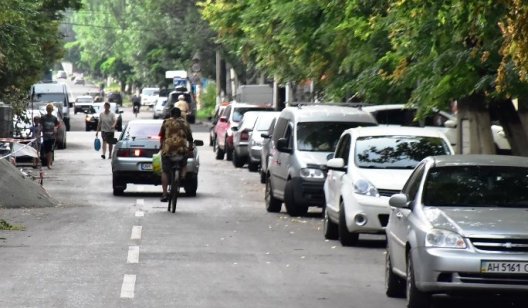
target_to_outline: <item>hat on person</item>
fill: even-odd
[[[183,95],[179,95],[178,98],[178,100],[185,100],[185,96]]]

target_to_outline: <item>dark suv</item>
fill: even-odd
[[[164,107],[163,113],[164,117],[169,117],[170,111],[174,106],[174,105],[178,100],[179,95],[183,95],[189,106],[191,113],[187,119],[190,124],[194,124],[196,117],[196,103],[194,97],[192,93],[186,90],[186,88],[178,88],[178,89],[169,93],[167,97],[167,102]]]
[[[122,106],[123,102],[123,98],[121,94],[117,92],[110,92],[107,97],[108,102],[115,102],[117,105]]]

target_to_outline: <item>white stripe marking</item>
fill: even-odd
[[[136,275],[129,275],[125,274],[123,280],[120,297],[123,298],[134,298],[134,294],[136,278]]]
[[[133,240],[137,240],[141,239],[142,227],[143,226],[133,226],[131,235],[131,239]]]
[[[128,254],[127,259],[127,263],[138,263],[139,261],[139,246],[129,246]]]
[[[135,216],[138,217],[142,217],[144,216],[144,212],[140,210],[139,210],[135,212]]]
[[[144,199],[137,199],[136,202],[136,206],[137,206],[139,207],[144,205]]]

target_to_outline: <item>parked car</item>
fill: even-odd
[[[68,87],[65,83],[49,82],[41,82],[32,85],[31,90],[31,105],[27,107],[32,108],[32,109],[37,108],[36,105],[42,105],[47,103],[52,102],[56,105],[61,105],[61,116],[64,122],[67,131],[71,130],[70,129],[70,108],[73,108],[73,104],[70,100],[70,92]]]
[[[159,97],[160,89],[161,88],[155,87],[152,87],[148,88],[143,88],[140,95],[140,99],[141,105],[151,107],[153,107],[156,103]]]
[[[85,85],[85,80],[83,76],[77,76],[74,80],[74,84],[81,85]]]
[[[238,126],[232,128],[233,134],[233,157],[232,162],[234,166],[238,168],[242,167],[249,162],[249,142],[253,133],[254,127],[258,118],[260,114],[269,112],[271,111],[250,111],[245,113],[240,122]]]
[[[409,308],[430,307],[431,295],[441,293],[463,295],[478,292],[495,294],[516,292],[525,295],[528,290],[528,230],[525,225],[528,218],[528,158],[522,157],[491,155],[452,155],[426,158],[415,168],[400,194],[393,195],[390,199],[391,213],[386,230],[387,238],[387,248],[385,270],[385,280],[386,294],[391,297],[406,297]]]
[[[436,110],[429,114],[422,120],[416,121],[417,108],[407,106],[403,104],[389,104],[387,105],[375,105],[361,107],[366,111],[372,113],[380,125],[416,126],[436,129],[444,133],[450,141],[451,145],[455,148],[457,141],[457,116],[444,111]],[[492,134],[496,148],[497,154],[511,154],[511,148],[502,127],[498,125],[492,125]]]
[[[158,98],[155,105],[154,104],[153,113],[153,119],[156,119],[163,118],[164,115],[163,110],[167,102],[167,97],[158,97]]]
[[[227,106],[214,128],[215,138],[216,142],[215,143],[216,159],[220,160],[224,159],[224,154],[227,160],[232,160],[233,158],[234,145],[233,140],[233,127],[237,127],[245,113],[249,111],[273,111],[272,107],[268,105],[256,105],[233,102]]]
[[[158,134],[164,120],[147,120],[139,119],[129,121],[119,138],[117,143],[114,148],[111,161],[112,169],[113,191],[114,195],[122,195],[126,189],[128,183],[137,184],[146,184],[157,185],[161,184],[161,176],[154,173],[152,167],[152,156],[160,151],[160,142]],[[195,197],[198,185],[199,157],[196,146],[194,149],[194,157],[187,159],[187,173],[182,185],[187,195]],[[195,145],[199,146],[203,145],[203,141],[199,140],[195,140]]]
[[[85,130],[88,131],[92,130],[96,130],[98,125],[100,113],[104,111],[104,103],[95,102],[92,107],[85,111],[86,116],[85,117]],[[110,109],[116,116],[116,131],[122,131],[123,125],[122,115],[123,111],[119,109],[116,103],[110,103]]]
[[[280,112],[274,111],[269,111],[267,112],[259,113],[257,118],[252,132],[249,138],[248,153],[248,170],[251,172],[256,172],[260,169],[261,158],[263,146],[265,139],[262,135],[267,133],[273,120],[279,116]]]
[[[281,111],[276,123],[272,137],[276,148],[269,161],[265,192],[266,208],[268,212],[280,212],[283,201],[290,216],[300,216],[305,215],[310,207],[324,207],[325,204],[323,186],[326,174],[326,162],[329,154],[333,153],[340,136],[346,129],[359,126],[374,126],[378,124],[371,114],[356,108],[324,104],[326,105],[311,105],[292,107],[287,107]]]
[[[170,115],[170,111],[174,106],[174,105],[178,100],[178,96],[183,95],[186,101],[189,105],[190,111],[191,109],[191,114],[187,117],[187,121],[191,124],[195,123],[196,117],[196,112],[197,108],[195,99],[193,94],[187,90],[187,88],[181,86],[176,88],[176,90],[170,92],[168,96],[166,105],[164,107],[164,117],[168,117]]]
[[[122,93],[116,92],[109,92],[107,96],[107,101],[112,103],[112,102],[117,104],[118,106],[122,106],[123,104],[123,98],[121,94]]]
[[[93,106],[94,102],[94,98],[91,96],[87,95],[85,96],[78,96],[75,101],[74,106],[74,115],[78,112],[85,112],[89,111],[91,106]]]
[[[384,234],[390,212],[388,201],[390,196],[401,191],[405,182],[416,165],[427,156],[440,155],[450,155],[455,154],[448,140],[442,132],[425,128],[409,127],[400,127],[389,130],[384,126],[376,127],[359,127],[346,130],[341,136],[333,158],[327,162],[328,172],[324,185],[324,192],[326,204],[324,211],[324,235],[326,239],[339,239],[343,246],[355,245],[361,233]]]
[[[273,152],[276,151],[272,138],[271,139],[278,116],[277,114],[272,120],[267,131],[260,134],[263,139],[261,153],[259,174],[260,172],[260,183],[265,184],[267,179],[268,169],[270,157],[271,157]],[[280,116],[280,111],[279,114]]]

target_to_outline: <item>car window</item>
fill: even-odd
[[[145,138],[154,139],[158,138],[158,136],[161,126],[161,122],[160,124],[154,123],[156,124],[148,123],[134,123],[127,126],[127,128],[123,135],[125,139],[131,139],[138,138],[142,139]]]
[[[380,110],[376,112],[374,116],[379,124],[392,125],[413,126],[417,126],[418,124],[414,122],[415,111],[410,109],[391,109],[387,110]]]
[[[274,114],[267,115],[265,114],[260,114],[255,124],[255,128],[254,129],[258,131],[267,131],[269,128],[275,116]]]
[[[277,143],[278,139],[284,137],[284,133],[286,129],[288,122],[288,120],[284,118],[279,118],[276,123],[275,129],[273,133],[273,142],[276,143]]]
[[[392,136],[369,136],[356,138],[355,147],[355,163],[359,168],[380,169],[414,169],[419,162],[428,156],[443,155],[447,155],[451,154],[449,146],[442,138],[404,135],[400,136],[394,135]]]
[[[297,124],[297,146],[299,151],[326,152],[333,152],[342,133],[345,129],[361,126],[371,126],[375,124],[369,123],[345,122],[301,122]]]
[[[351,138],[349,134],[345,134],[340,140],[337,146],[336,151],[335,158],[341,158],[344,160],[345,166],[348,165],[348,160],[350,149]]]
[[[289,123],[286,128],[285,135],[284,133],[284,138],[288,140],[288,147],[291,149],[293,149],[293,142],[292,133],[293,129],[291,123]]]
[[[432,206],[439,207],[446,206],[469,207],[516,207],[528,209],[528,168],[520,167],[486,166],[452,166],[450,167],[439,167],[430,169],[425,182],[422,201],[425,206]]]
[[[235,107],[233,110],[232,121],[235,122],[240,122],[244,114],[249,111],[262,111],[269,110],[269,108],[255,107]]]
[[[414,201],[418,192],[424,172],[425,168],[425,163],[422,163],[418,165],[409,178],[402,191],[403,193],[407,195],[408,201]]]

